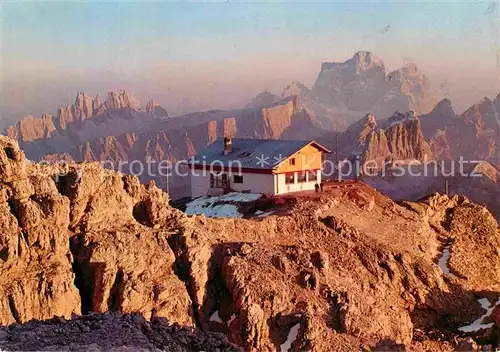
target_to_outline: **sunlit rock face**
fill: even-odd
[[[451,117],[445,116],[452,116],[450,112],[445,113],[444,124],[438,125],[439,129],[429,129],[427,133],[431,136],[430,143],[434,154],[438,159],[452,160],[456,160],[461,157],[467,160],[485,160],[497,165],[500,165],[500,94],[493,100],[485,98],[472,106],[459,116]],[[439,116],[439,112],[448,110],[439,104],[434,111],[427,116],[425,120],[435,120]]]
[[[414,111],[418,114],[427,113],[433,109],[436,103],[435,94],[432,89],[428,78],[418,68],[415,64],[408,64],[397,70],[387,73],[385,63],[371,52],[359,51],[351,58],[343,62],[323,62],[316,81],[310,90],[299,82],[294,82],[285,88],[286,94],[293,92],[300,95],[306,108],[318,118],[318,123],[327,128],[335,127],[340,129],[344,129],[365,114],[372,113],[381,118],[389,117],[396,111]]]

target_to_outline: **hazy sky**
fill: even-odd
[[[245,103],[264,88],[279,94],[285,85],[296,79],[310,87],[316,78],[322,61],[344,61],[360,50],[369,50],[382,58],[391,71],[412,60],[425,71],[443,96],[449,96],[458,111],[486,95],[491,97],[500,91],[499,1],[492,2],[371,2],[318,2],[238,3],[230,2],[208,3],[161,2],[152,3],[99,2],[18,2],[2,4],[1,93],[3,117],[11,119],[30,113],[36,115],[46,112],[54,113],[58,107],[72,103],[78,90],[101,95],[110,90],[126,88],[142,101],[153,98],[172,111],[182,104],[193,104],[201,108],[223,108]]]

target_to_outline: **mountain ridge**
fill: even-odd
[[[367,51],[359,51],[350,58],[343,62],[325,62],[321,64],[321,69],[313,86],[309,88],[299,82],[294,81],[284,89],[284,93],[292,90],[302,98],[305,108],[317,117],[320,124],[329,129],[333,127],[342,130],[362,116],[368,113],[373,113],[377,116],[390,116],[396,111],[414,111],[418,114],[426,113],[432,110],[436,102],[435,93],[431,88],[430,82],[426,75],[418,69],[417,65],[412,63],[390,72],[386,72],[386,67],[383,61],[372,53]]]
[[[262,218],[236,219],[211,219],[204,216],[189,216],[169,206],[169,197],[151,182],[143,186],[136,177],[102,169],[98,163],[83,163],[66,168],[29,162],[15,141],[0,135],[0,225],[3,234],[0,243],[0,324],[12,324],[7,330],[0,328],[0,346],[35,346],[39,349],[49,349],[69,343],[84,346],[93,342],[95,350],[108,350],[112,347],[143,347],[198,344],[196,349],[239,346],[250,351],[275,350],[286,342],[294,328],[298,333],[290,341],[292,350],[343,351],[348,350],[402,348],[418,351],[452,351],[463,336],[457,329],[484,315],[475,295],[499,291],[500,235],[497,222],[485,208],[458,196],[450,197],[435,194],[418,202],[396,203],[360,181],[343,188],[328,188],[316,198],[300,197],[288,203],[288,212]],[[444,245],[452,241],[449,263],[453,276],[448,274],[436,263]],[[486,344],[494,340],[494,328],[468,335]],[[110,331],[124,331],[123,340],[111,334],[109,339],[102,339],[103,331]],[[46,325],[57,326],[59,333],[53,333]],[[127,340],[128,332],[140,341]],[[135,329],[142,331],[149,337],[145,340]],[[34,342],[33,336],[45,336]]]

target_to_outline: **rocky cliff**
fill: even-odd
[[[485,98],[470,108],[457,118],[453,119],[453,123],[445,125],[442,129],[438,130],[430,141],[431,146],[434,154],[438,159],[453,160],[458,160],[461,156],[466,160],[484,160],[492,162],[496,164],[500,163],[500,150],[499,146],[500,136],[500,94],[493,100]]]
[[[107,162],[116,167],[121,161],[123,166],[122,172],[134,173],[129,167],[132,161],[137,160],[145,164],[148,160],[154,163],[153,167],[154,173],[141,175],[141,181],[146,182],[152,179],[162,188],[166,187],[166,177],[161,177],[158,168],[159,162],[167,160],[174,162],[188,158],[207,145],[224,136],[273,139],[285,138],[292,139],[306,139],[312,137],[316,132],[311,118],[301,105],[300,101],[295,95],[262,107],[230,111],[222,111],[218,110],[197,113],[166,119],[157,119],[147,130],[140,132],[132,132],[119,135],[111,135],[90,141],[68,150],[68,154],[45,155],[45,159],[53,160],[70,158],[76,161],[96,161]],[[173,177],[170,181],[169,189],[177,197],[188,195],[187,178]]]
[[[500,221],[500,172],[487,162],[482,162],[466,163],[462,165],[463,172],[461,172],[458,164],[454,167],[455,174],[452,174],[452,167],[450,163],[442,163],[439,161],[432,161],[428,166],[414,166],[412,176],[408,171],[403,175],[399,175],[395,177],[389,172],[384,175],[378,175],[375,177],[366,177],[364,180],[381,192],[396,200],[417,200],[436,192],[448,193],[450,195],[462,195],[467,196],[470,200],[480,204],[485,204],[490,211],[495,215],[497,220]],[[427,174],[425,171],[427,167]]]
[[[316,81],[311,90],[296,81],[284,89],[287,95],[292,91],[300,95],[306,108],[317,117],[318,123],[322,126],[329,129],[333,127],[343,130],[365,114],[372,113],[383,118],[390,116],[396,111],[414,111],[418,114],[427,113],[433,109],[436,103],[435,96],[428,79],[418,68],[415,64],[408,64],[397,70],[387,73],[385,63],[371,52],[359,51],[351,58],[343,62],[323,62]]]
[[[266,90],[266,91],[260,93],[255,96],[250,103],[245,106],[247,108],[258,108],[268,106],[273,104],[279,101],[280,97],[271,93],[270,92]],[[296,94],[288,94],[284,96],[286,97],[291,96]]]
[[[370,164],[370,168],[381,169],[385,163],[416,161],[423,162],[432,160],[432,153],[430,148],[423,135],[420,119],[412,112],[404,113],[396,112],[387,120],[382,120],[378,125],[374,114],[369,114],[351,126],[343,133],[338,136],[338,142],[342,147],[339,152],[341,156],[350,159],[358,158],[362,164]]]
[[[498,143],[500,139],[499,128],[496,119],[496,110],[500,100],[497,96],[495,100],[484,99],[458,117],[453,110],[449,100],[443,100],[428,114],[419,116],[423,135],[429,144],[420,150],[432,155],[435,160],[426,166],[413,167],[413,175],[409,175],[408,169],[405,174],[394,177],[390,172],[384,176],[366,178],[367,182],[394,199],[420,199],[436,191],[465,195],[470,199],[481,204],[486,204],[496,217],[500,220],[500,181],[494,166],[499,161],[498,148]],[[360,136],[364,136],[359,127],[363,120],[352,127]],[[375,154],[385,155],[375,148]],[[413,141],[414,145],[418,145],[418,141]],[[387,148],[382,149],[387,152]]]
[[[422,127],[422,131],[426,140],[429,140],[434,137],[439,130],[443,130],[448,127],[450,127],[454,124],[459,121],[458,117],[455,112],[449,99],[443,99],[433,108],[431,112],[419,116],[421,123]]]
[[[0,323],[5,324],[14,322],[23,323],[31,319],[46,319],[55,316],[67,317],[89,311],[100,312],[119,309],[125,312],[139,312],[148,317],[159,314],[174,322],[192,324],[191,303],[182,283],[173,273],[172,265],[176,261],[167,243],[168,228],[153,229],[159,217],[169,217],[168,198],[152,185],[144,187],[137,179],[101,169],[98,164],[86,164],[65,169],[56,167],[31,164],[13,141],[1,136],[1,212],[2,224],[0,269],[2,280],[0,298]],[[139,252],[146,241],[149,255],[144,256]]]
[[[300,197],[291,202],[289,211],[280,215],[254,219],[208,219],[203,216],[189,216],[168,206],[168,196],[151,184],[142,186],[136,178],[101,169],[96,163],[74,165],[67,168],[29,163],[15,141],[2,137],[0,141],[0,214],[2,226],[0,248],[0,316],[4,324],[91,312],[117,311],[141,315],[152,322],[113,315],[89,317],[66,323],[60,318],[59,341],[38,322],[26,328],[16,326],[0,331],[0,344],[21,348],[53,348],[65,340],[81,346],[97,343],[96,349],[106,349],[98,337],[113,323],[137,337],[137,342],[111,335],[107,348],[153,346],[164,348],[170,344],[212,349],[230,345],[222,339],[196,333],[186,336],[186,330],[173,330],[158,320],[165,317],[169,322],[223,333],[234,343],[248,350],[314,350],[318,351],[401,348],[416,350],[452,350],[460,334],[457,329],[484,314],[476,299],[488,290],[493,300],[500,290],[498,274],[500,235],[497,223],[485,209],[458,197],[434,196],[422,202],[398,205],[362,183],[328,189],[319,197]],[[443,245],[452,240],[450,264],[454,277],[443,273],[437,264]],[[481,343],[494,343],[486,334]],[[44,337],[32,343],[29,336]]]
[[[398,69],[389,73],[387,76],[388,85],[389,87],[384,96],[384,101],[379,108],[384,109],[389,112],[388,116],[392,113],[390,110],[392,104],[403,104],[405,108],[403,111],[414,111],[418,114],[423,114],[432,111],[436,104],[436,95],[431,86],[430,81],[426,75],[413,63],[409,63]],[[405,107],[408,103],[408,108]]]
[[[98,95],[94,99],[85,93],[78,93],[73,104],[59,109],[56,116],[46,114],[39,118],[28,116],[24,118],[15,125],[6,129],[7,136],[18,140],[30,158],[36,159],[46,154],[66,152],[83,142],[97,139],[107,136],[113,136],[128,132],[138,132],[147,128],[157,118],[168,117],[168,113],[158,104],[151,101],[147,103],[145,111],[141,109],[138,101],[128,92],[122,90],[118,92],[110,92],[103,102]]]

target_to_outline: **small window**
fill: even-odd
[[[296,163],[295,158],[291,158],[289,161],[289,165],[295,165]]]
[[[298,176],[298,183],[303,183],[307,182],[307,175],[304,171],[303,173],[299,173]]]
[[[285,183],[288,184],[294,184],[295,182],[295,180],[294,173],[289,173],[285,174]]]
[[[308,178],[309,182],[313,181],[317,181],[317,172],[315,171],[308,171]]]
[[[238,184],[242,184],[243,182],[243,176],[241,175],[234,175],[233,178],[233,182]]]

